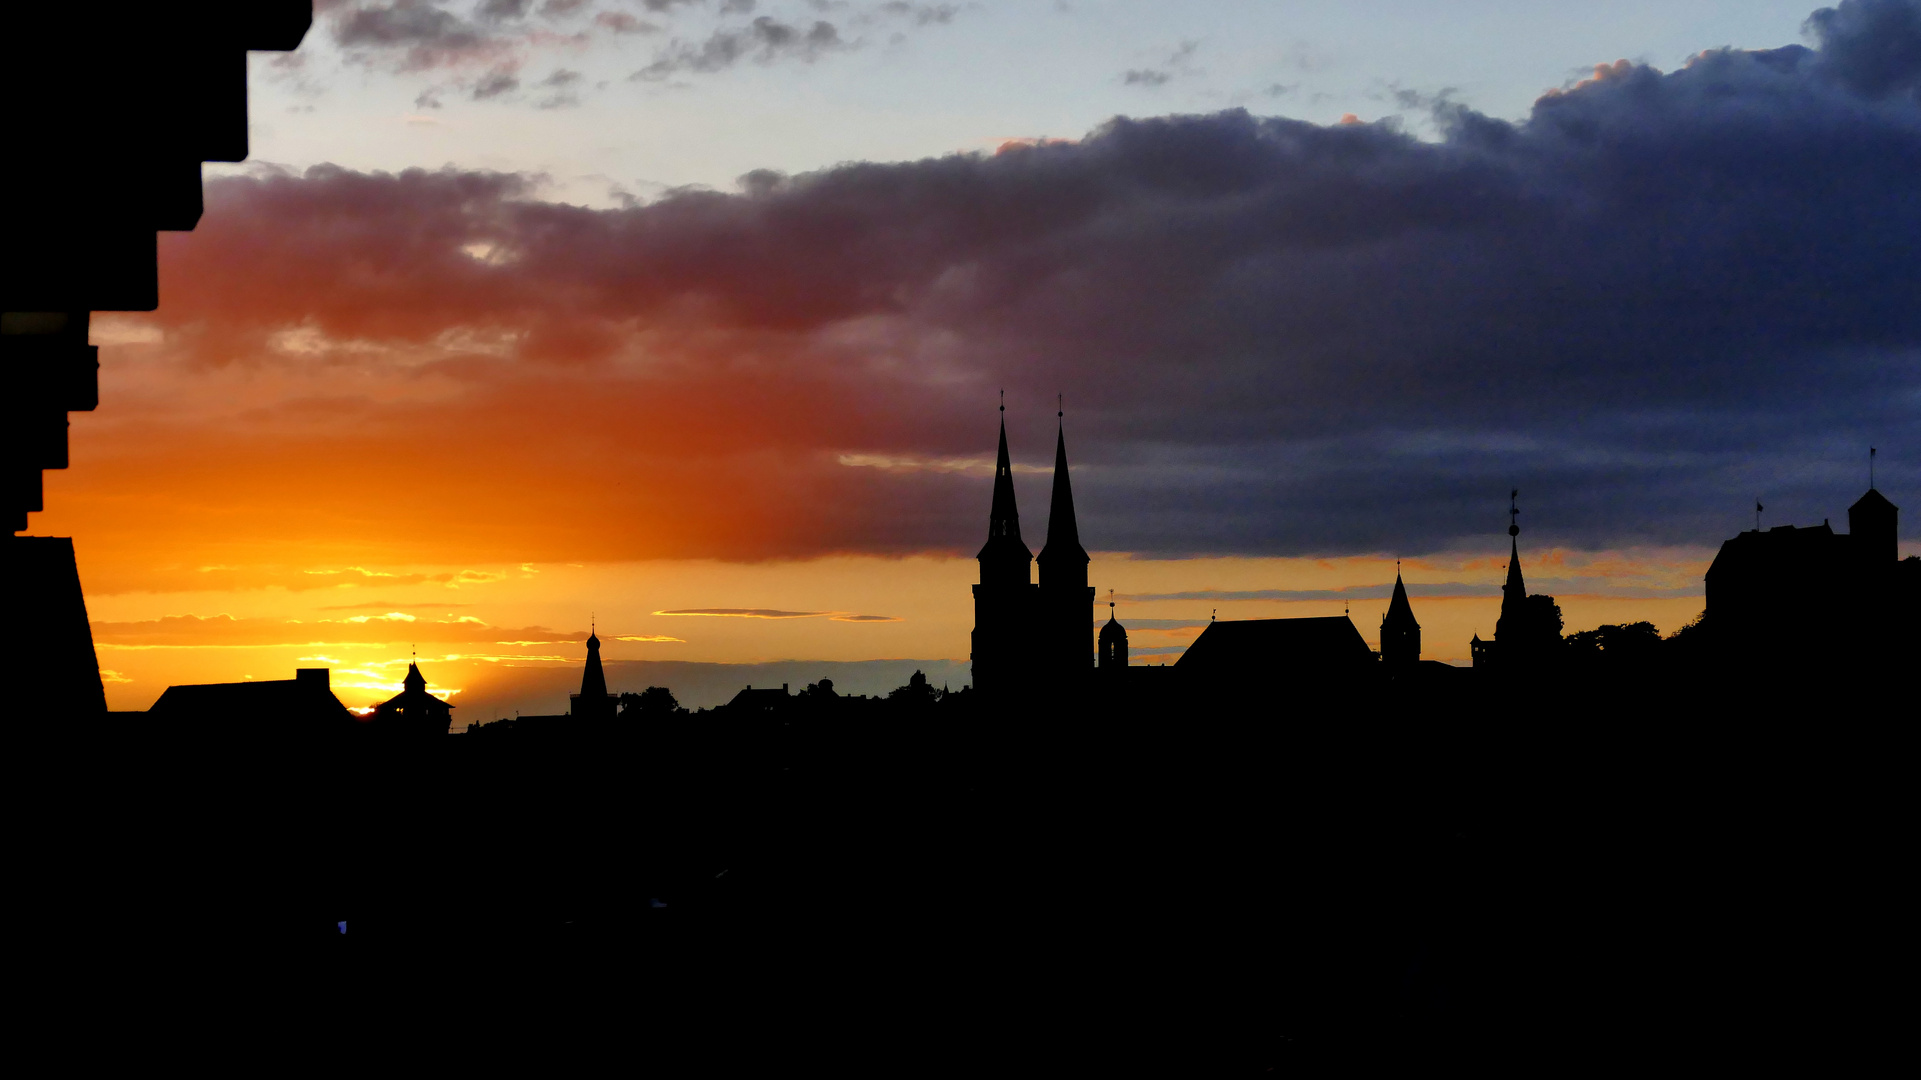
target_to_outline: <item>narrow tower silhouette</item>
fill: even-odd
[[[1496,623],[1495,640],[1512,642],[1524,632],[1526,590],[1518,554],[1518,489],[1511,490],[1509,535],[1511,539],[1511,552],[1506,581],[1502,587],[1503,597],[1500,615]]]
[[[976,612],[971,651],[973,686],[979,692],[998,697],[1020,696],[1030,690],[1034,663],[1033,619],[1037,605],[1032,577],[1033,555],[1022,540],[1005,425],[1003,403],[988,538],[976,556],[981,580],[973,588]]]
[[[617,701],[609,696],[600,655],[601,642],[597,638],[597,628],[591,631],[586,643],[588,654],[580,692],[571,698],[573,714],[578,717],[598,719],[612,718]]]
[[[1098,669],[1103,682],[1120,679],[1129,662],[1129,646],[1125,629],[1118,621],[1114,613],[1114,603],[1110,598],[1110,619],[1101,629],[1098,640]]]
[[[1383,618],[1380,631],[1380,652],[1382,662],[1390,675],[1411,672],[1419,662],[1421,649],[1420,627],[1414,616],[1399,569],[1397,564],[1397,576],[1389,608]]]
[[[1070,686],[1093,668],[1091,615],[1094,590],[1087,582],[1089,558],[1079,539],[1064,438],[1064,408],[1056,414],[1059,423],[1047,539],[1039,558],[1040,625],[1039,630],[1043,669],[1061,686]]]

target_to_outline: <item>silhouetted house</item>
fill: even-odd
[[[1347,616],[1211,622],[1173,667],[1185,689],[1197,692],[1274,696],[1277,686],[1336,689],[1373,675],[1378,670],[1372,650]]]
[[[1786,674],[1790,669],[1879,656],[1898,645],[1912,613],[1903,603],[1898,556],[1898,508],[1872,488],[1849,508],[1849,534],[1836,534],[1827,521],[1815,527],[1777,526],[1767,530],[1744,531],[1721,546],[1706,575],[1707,620],[1716,651],[1726,661],[1772,667]]]
[[[1088,556],[1079,541],[1064,443],[1064,427],[1057,434],[1057,448],[1047,542],[1040,556],[1040,583],[1032,581],[1034,557],[1021,538],[1004,417],[999,436],[988,540],[977,555],[981,579],[973,588],[976,612],[971,652],[973,687],[994,698],[1010,699],[1082,685],[1093,669],[1090,611],[1094,591],[1087,583]]]
[[[596,631],[591,631],[586,644],[588,652],[580,693],[570,696],[570,714],[578,718],[611,720],[617,714],[618,698],[609,696],[600,656],[600,644]]]
[[[354,729],[359,721],[331,692],[329,669],[297,669],[295,679],[170,686],[147,712],[149,720],[179,725],[183,730],[237,731],[274,735],[305,734]]]
[[[777,690],[769,688],[757,689],[750,685],[739,692],[723,707],[731,714],[741,716],[758,716],[775,714],[784,709],[792,700],[788,690],[788,684],[784,684]]]
[[[1397,576],[1389,607],[1382,621],[1380,631],[1380,656],[1387,673],[1391,675],[1402,675],[1412,670],[1419,664],[1421,649],[1420,627],[1414,616],[1400,572],[1397,567]]]
[[[444,735],[450,732],[453,705],[428,693],[425,679],[414,662],[410,664],[401,693],[375,706],[369,722],[374,729],[409,735]]]

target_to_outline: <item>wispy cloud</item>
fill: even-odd
[[[831,616],[837,613],[829,611],[793,611],[777,609],[745,608],[699,608],[656,611],[652,614],[662,616],[695,616],[767,619],[798,619]]]

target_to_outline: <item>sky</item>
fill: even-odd
[[[250,57],[251,160],[205,169],[207,212],[194,233],[162,234],[160,309],[95,315],[103,406],[72,418],[72,469],[51,474],[34,533],[75,536],[111,707],[144,708],[170,683],[272,677],[324,662],[350,706],[387,697],[415,654],[435,687],[475,713],[554,709],[592,627],[637,690],[653,663],[922,660],[964,672],[974,551],[983,537],[1001,390],[1030,546],[1039,546],[1059,394],[1092,576],[1146,663],[1173,660],[1209,619],[1349,613],[1372,641],[1399,560],[1432,658],[1459,661],[1497,611],[1509,490],[1518,487],[1529,588],[1559,596],[1570,631],[1643,617],[1670,633],[1702,608],[1701,575],[1719,542],[1752,525],[1844,523],[1877,446],[1877,486],[1910,509],[1921,486],[1921,4],[1623,3],[873,4],[663,0],[431,3],[323,3],[300,51]],[[1901,551],[1921,550],[1910,513]]]

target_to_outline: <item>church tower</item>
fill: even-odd
[[[1420,627],[1414,616],[1401,575],[1397,565],[1397,576],[1390,605],[1382,621],[1380,631],[1380,650],[1381,660],[1389,675],[1411,672],[1419,662],[1421,649]]]
[[[1525,635],[1527,617],[1525,612],[1526,590],[1518,556],[1518,508],[1514,501],[1518,496],[1518,489],[1511,492],[1509,535],[1511,539],[1511,552],[1506,581],[1502,588],[1503,596],[1500,614],[1496,623],[1495,638],[1497,642],[1505,641],[1512,647],[1519,638]]]
[[[1059,421],[1047,541],[1038,559],[1039,569],[1041,664],[1050,681],[1064,687],[1084,679],[1093,666],[1091,617],[1094,589],[1088,585],[1089,558],[1079,540],[1064,438],[1064,411],[1056,414]]]
[[[600,656],[600,643],[596,631],[591,631],[586,643],[588,652],[580,693],[571,696],[572,712],[574,716],[594,719],[611,719],[614,714],[618,700],[609,696]]]
[[[1031,690],[1035,639],[1033,625],[1037,605],[1032,576],[1033,555],[1021,538],[1005,425],[1003,403],[988,539],[977,555],[980,580],[973,588],[976,612],[971,654],[973,685],[978,692],[1000,698],[1020,697]]]
[[[1129,649],[1126,631],[1114,615],[1114,603],[1110,600],[1110,618],[1099,633],[1097,652],[1099,676],[1103,682],[1111,682],[1122,678],[1129,661]]]

